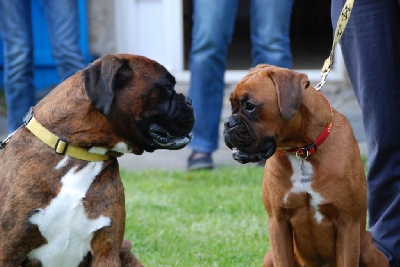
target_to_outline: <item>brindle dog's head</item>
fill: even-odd
[[[174,90],[176,82],[174,77],[160,64],[147,58],[140,56],[123,54],[119,55],[108,55],[97,60],[82,72],[86,92],[94,107],[104,115],[115,131],[122,139],[129,140],[141,149],[151,152],[157,149],[179,149],[187,145],[191,139],[191,133],[194,123],[194,114],[190,99]]]
[[[238,83],[231,96],[232,114],[225,122],[224,136],[226,145],[233,150],[233,158],[241,163],[256,162],[271,157],[276,151],[278,139],[285,127],[296,113],[302,101],[303,94],[303,90],[309,86],[309,81],[306,75],[302,74],[286,69],[264,64],[260,65],[253,69]]]

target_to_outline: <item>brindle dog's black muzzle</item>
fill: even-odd
[[[180,149],[187,145],[191,141],[192,137],[191,131],[194,125],[194,114],[191,99],[181,94],[174,94],[170,102],[170,106],[168,112],[159,117],[156,122],[149,125],[149,133],[153,140],[153,146],[158,148],[171,149],[169,150]]]

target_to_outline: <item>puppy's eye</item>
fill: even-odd
[[[249,102],[245,102],[244,105],[244,111],[249,112],[251,112],[255,110],[256,106],[253,104]]]

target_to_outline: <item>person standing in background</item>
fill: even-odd
[[[352,86],[362,111],[365,132],[369,155],[367,179],[368,201],[369,229],[378,248],[388,257],[391,267],[400,266],[400,119],[400,83],[399,79],[400,71],[400,0],[364,0],[362,1],[355,1],[351,15],[340,42],[345,63]],[[345,0],[333,0],[331,12],[333,25],[336,25]]]
[[[3,43],[4,63],[4,79],[5,93],[7,108],[9,133],[14,132],[22,123],[23,117],[30,107],[36,103],[34,86],[33,81],[34,77],[33,70],[33,44],[31,10],[31,4],[33,0],[20,0],[14,1],[4,0],[0,0],[0,31]],[[79,22],[78,5],[77,0],[43,0],[43,6],[48,28],[52,55],[55,60],[58,73],[62,81],[69,77],[77,71],[85,67],[84,59],[81,53],[79,45]]]
[[[188,163],[188,170],[213,168],[212,153],[218,148],[219,126],[224,94],[224,75],[226,68],[226,58],[228,46],[232,37],[239,0],[193,0],[193,14],[192,45],[189,57],[191,77],[189,95],[193,101],[193,106],[196,118],[195,125],[193,131],[194,137],[189,146],[192,150]],[[292,62],[290,43],[290,25],[293,0],[251,0],[250,15],[250,29],[252,48],[253,67],[261,63],[265,63],[287,68],[291,68]]]

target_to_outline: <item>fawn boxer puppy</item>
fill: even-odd
[[[25,122],[12,136],[0,158],[0,267],[13,266],[142,266],[130,250],[130,241],[123,241],[125,222],[124,188],[120,178],[117,157],[125,153],[141,154],[145,151],[151,152],[157,149],[181,149],[191,140],[191,130],[194,124],[194,117],[190,99],[174,91],[175,79],[162,65],[144,57],[124,54],[106,56],[97,60],[87,68],[78,72],[62,83],[36,105],[26,117]]]
[[[264,203],[269,217],[268,228],[271,247],[264,259],[264,266],[388,266],[387,258],[374,246],[370,233],[366,231],[366,180],[358,146],[348,120],[341,114],[332,108],[325,97],[311,86],[307,76],[291,70],[268,65],[259,65],[238,83],[231,96],[232,114],[225,122],[224,138],[228,147],[232,149],[234,159],[242,163],[255,162],[266,159],[262,190]]]

